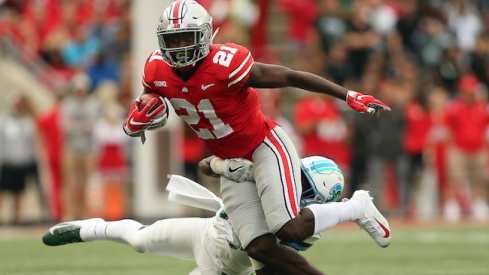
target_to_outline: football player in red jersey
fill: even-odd
[[[172,3],[163,11],[157,26],[159,49],[152,53],[147,60],[143,72],[144,93],[157,93],[167,98],[175,110],[205,143],[208,150],[220,159],[244,158],[254,162],[254,167],[251,173],[257,185],[241,184],[221,176],[221,192],[226,210],[243,246],[251,257],[265,264],[280,274],[323,274],[311,265],[300,255],[276,243],[275,235],[283,240],[298,241],[323,230],[326,217],[318,207],[311,207],[299,213],[299,202],[301,191],[299,158],[292,143],[280,127],[261,113],[257,92],[252,88],[278,88],[291,86],[314,92],[326,94],[345,100],[352,109],[361,112],[380,115],[383,110],[390,110],[388,106],[372,97],[348,90],[316,75],[289,69],[285,67],[254,62],[251,54],[246,48],[230,43],[219,45],[212,45],[213,36],[212,18],[200,4],[191,0],[179,0]],[[137,110],[138,100],[135,101],[124,125],[124,131],[131,136],[141,136],[146,130],[167,122],[157,118],[159,110],[148,113],[157,100],[150,101],[143,110]],[[227,167],[230,178],[238,167]],[[385,237],[390,241],[389,232],[384,230]],[[378,229],[387,225],[376,225]],[[214,167],[220,165],[214,162]]]

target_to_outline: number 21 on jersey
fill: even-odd
[[[230,64],[234,56],[234,55],[238,50],[238,49],[225,46],[221,46],[219,52],[217,52],[213,59],[213,63],[221,65],[225,67],[229,67]]]
[[[198,113],[199,112],[203,113],[204,115],[209,121],[213,128],[212,130],[205,128],[198,128],[197,130],[193,127],[191,127],[201,139],[220,139],[230,134],[234,131],[229,124],[225,124],[216,114],[214,109],[209,99],[205,99],[201,100],[197,107],[195,106],[185,99],[178,98],[174,98],[170,100],[170,101],[175,110],[185,109],[189,115],[179,115],[189,126],[193,125],[197,125],[201,119]]]

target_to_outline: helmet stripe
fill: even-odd
[[[179,13],[180,15],[181,5],[183,1],[184,0],[180,0],[176,2],[173,8],[173,12],[172,14],[173,20],[173,24],[178,24],[178,18],[180,18]]]
[[[329,171],[333,170],[342,173],[342,172],[338,165],[332,161],[330,160],[321,160],[319,161],[315,161],[309,165],[312,172],[315,174],[325,171]]]
[[[338,169],[334,168],[320,168],[322,169],[312,170],[313,175],[314,174],[321,173],[321,172],[328,171],[336,171],[342,173],[342,171]]]

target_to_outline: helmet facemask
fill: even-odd
[[[178,69],[179,68],[185,67],[196,64],[200,60],[206,57],[210,50],[212,43],[211,39],[212,37],[212,26],[209,24],[205,24],[199,27],[161,31],[157,32],[158,41],[163,60],[169,65]],[[187,41],[188,46],[178,47],[170,47],[172,43],[171,43],[170,39],[179,34],[181,34],[179,38],[194,38]]]

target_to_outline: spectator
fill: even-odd
[[[421,19],[421,15],[419,13],[418,4],[416,0],[402,0],[401,3],[401,17],[400,17],[396,27],[402,39],[402,43],[405,49],[411,52],[416,53],[416,48],[414,42],[415,37],[413,36],[417,29],[419,25]]]
[[[453,98],[458,93],[457,84],[461,74],[460,70],[459,61],[460,51],[458,47],[454,46],[444,50],[442,60],[438,63],[437,68],[437,72],[436,76],[438,80],[438,84],[443,86]]]
[[[334,160],[340,167],[342,171],[349,171],[351,155],[350,148],[348,144],[347,125],[333,99],[324,95],[311,93],[297,103],[294,112],[294,123],[298,133],[303,139],[303,156],[323,156]]]
[[[344,38],[345,44],[349,52],[349,62],[353,68],[353,76],[358,79],[360,79],[362,75],[370,54],[373,51],[374,47],[381,43],[381,36],[372,29],[368,22],[368,18],[362,12],[363,8],[360,3],[355,3],[356,5],[350,20],[348,23],[348,30]]]
[[[348,54],[344,44],[340,42],[336,42],[331,45],[327,60],[327,64],[325,70],[325,74],[329,76],[334,82],[340,85],[343,85],[346,79],[350,77],[353,73],[353,69],[351,63],[347,62]]]
[[[88,36],[87,30],[83,25],[78,25],[75,30],[74,36],[65,46],[63,50],[63,56],[66,63],[69,67],[80,67],[85,68],[92,60],[92,59],[100,49],[100,43],[97,38]]]
[[[49,181],[46,183],[50,192],[47,194],[49,205],[51,221],[60,221],[63,216],[65,208],[63,197],[62,195],[64,186],[63,175],[63,167],[62,162],[64,151],[64,135],[62,125],[62,108],[61,104],[65,93],[64,87],[58,90],[54,105],[46,111],[36,116],[36,121],[41,144],[44,150],[45,160],[48,171],[47,170]]]
[[[433,170],[435,172],[438,183],[439,196],[440,200],[440,207],[446,204],[448,191],[447,162],[447,143],[450,135],[449,130],[446,124],[446,118],[448,99],[448,95],[447,91],[440,87],[435,87],[430,92],[428,98],[428,103],[432,125],[428,134],[428,139],[425,152],[427,157],[427,162],[428,168]]]
[[[347,29],[346,23],[339,13],[340,1],[338,0],[327,0],[322,2],[322,14],[318,20],[317,24],[317,28],[319,33],[322,45],[322,48],[325,53],[328,53],[332,44],[336,41],[341,40],[345,33]]]
[[[446,5],[446,9],[448,16],[448,25],[450,29],[456,34],[457,40],[458,45],[463,51],[468,52],[472,51],[475,45],[476,39],[482,32],[482,24],[476,7],[472,3],[471,1],[459,0],[454,1],[447,1]]]
[[[460,94],[451,103],[448,107],[446,120],[451,133],[452,139],[449,146],[449,161],[448,165],[449,169],[450,179],[448,198],[444,207],[444,215],[446,219],[452,222],[458,221],[461,217],[461,209],[456,200],[456,188],[468,180],[472,188],[473,199],[472,212],[475,218],[480,221],[487,221],[489,218],[489,208],[487,204],[486,191],[486,183],[485,170],[487,163],[487,152],[484,148],[484,141],[485,135],[489,121],[489,117],[486,104],[478,98],[477,93],[480,89],[480,83],[474,75],[467,74],[461,77],[458,86]]]
[[[423,63],[433,69],[440,61],[446,48],[452,47],[453,43],[453,38],[451,34],[447,32],[446,27],[440,19],[433,17],[426,17],[421,21],[420,30],[422,31],[417,34],[417,44],[420,49],[420,56]]]
[[[1,166],[0,179],[0,208],[2,205],[2,200],[6,192],[12,193],[14,197],[14,205],[13,209],[14,217],[14,224],[20,224],[21,220],[21,198],[26,186],[26,179],[29,175],[34,176],[39,184],[39,177],[37,167],[37,161],[34,147],[35,131],[34,124],[29,114],[29,108],[27,98],[22,95],[15,97],[11,107],[11,110],[2,117],[0,121],[0,162]],[[40,203],[45,203],[43,198]],[[40,193],[42,197],[42,189]]]
[[[103,116],[95,122],[93,133],[93,143],[95,155],[95,168],[93,173],[98,181],[90,181],[89,186],[95,187],[90,189],[90,204],[88,207],[91,211],[91,216],[101,216],[107,219],[121,219],[126,215],[125,206],[127,190],[128,166],[128,153],[129,137],[120,130],[120,126],[123,122],[124,114],[124,110],[118,102],[119,88],[116,83],[109,81],[105,81],[99,85],[99,87],[94,93],[97,97],[103,108]]]
[[[318,3],[314,0],[282,0],[279,2],[280,8],[293,20],[289,20],[288,31],[288,44],[290,45],[293,52],[298,53],[309,50],[311,46],[310,43],[316,21],[318,17]]]
[[[92,85],[91,89],[97,89],[98,84],[104,81],[118,81],[119,79],[120,68],[118,63],[108,57],[107,53],[103,52],[104,51],[99,51],[94,57],[92,64],[88,67],[86,72],[90,78]]]
[[[408,176],[409,162],[403,147],[401,138],[405,123],[404,113],[404,109],[410,97],[409,92],[400,83],[389,80],[384,80],[380,87],[380,91],[382,96],[382,101],[391,106],[392,111],[384,114],[373,121],[373,128],[368,137],[367,147],[369,151],[367,162],[368,180],[368,184],[367,188],[374,197],[382,198],[383,190],[388,190],[386,182],[390,181],[394,186],[397,182],[398,190],[406,191]],[[407,205],[402,203],[400,209],[397,200],[389,205],[383,203],[384,208],[390,208],[402,216],[404,216]]]
[[[403,147],[409,159],[409,168],[408,177],[406,186],[401,186],[400,192],[401,206],[401,210],[403,214],[408,215],[412,213],[407,213],[410,205],[413,192],[420,179],[424,161],[423,157],[428,138],[428,134],[432,125],[430,113],[423,93],[418,93],[418,96],[409,102],[404,110],[405,114],[405,123],[403,139]]]
[[[86,211],[85,195],[87,183],[93,170],[94,159],[92,150],[93,146],[92,134],[95,121],[98,117],[99,107],[97,103],[88,93],[91,85],[90,80],[85,74],[79,73],[72,79],[73,90],[64,100],[62,104],[63,123],[65,135],[65,164],[66,182],[68,186],[69,193],[68,202],[69,215],[68,219],[82,219],[86,218]]]
[[[369,13],[369,20],[370,24],[375,31],[385,37],[395,28],[398,21],[398,16],[397,12],[392,5],[395,3],[389,3],[385,0],[371,0],[369,4],[371,5],[368,7]]]
[[[487,37],[478,37],[476,41],[474,51],[470,55],[470,66],[472,71],[477,77],[480,81],[489,86],[489,79],[487,73],[489,62],[488,63],[489,51],[489,47]]]

